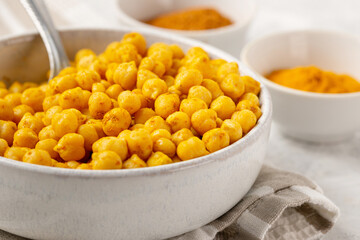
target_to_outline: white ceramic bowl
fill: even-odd
[[[228,147],[207,156],[179,163],[143,169],[119,170],[105,170],[99,171],[62,169],[28,164],[0,157],[0,229],[32,239],[87,239],[161,239],[178,235],[197,228],[217,218],[234,206],[250,188],[258,174],[264,158],[267,145],[271,119],[271,102],[268,92],[262,87],[260,99],[263,113],[257,125],[247,136]],[[36,33],[0,40],[0,79],[5,76],[22,81],[29,80],[38,81],[43,78],[48,67],[47,56],[41,40]],[[73,58],[76,51],[84,47],[93,49],[97,52],[103,51],[106,45],[115,40],[119,40],[129,29],[121,30],[62,30],[61,35],[69,56]],[[192,46],[201,46],[213,57],[236,61],[233,57],[212,47],[199,42],[163,33],[153,33],[141,30],[149,44],[159,41],[178,44],[186,50]],[[240,72],[259,78],[240,63]]]
[[[238,56],[247,30],[255,14],[256,10],[255,2],[252,0],[196,0],[198,1],[190,0],[155,0],[151,1],[147,0],[119,0],[120,12],[120,19],[128,25],[143,28],[147,28],[152,30],[169,32],[196,39],[215,46],[226,51],[234,56]],[[198,7],[201,6],[210,6],[218,9],[221,13],[230,18],[233,22],[233,24],[228,26],[216,29],[196,31],[173,30],[156,27],[143,22],[164,13],[167,13],[172,11],[194,7]]]
[[[337,73],[347,73],[360,81],[360,36],[335,32],[308,30],[284,32],[266,36],[249,43],[242,51],[241,60],[253,70],[258,73],[264,75],[274,70],[299,66],[315,65],[325,70],[330,70]],[[285,134],[300,139],[317,142],[334,142],[349,138],[360,128],[360,93],[334,94],[324,94],[301,91],[281,86],[262,77],[264,83],[268,88],[271,94],[274,107],[274,120]]]

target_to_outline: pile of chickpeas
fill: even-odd
[[[178,162],[200,157],[224,148],[246,135],[256,124],[262,113],[259,104],[260,84],[249,76],[240,76],[238,65],[234,62],[227,62],[222,59],[211,59],[205,51],[198,47],[190,48],[185,55],[179,46],[174,44],[156,43],[147,48],[145,37],[137,33],[127,33],[120,41],[109,44],[104,52],[97,56],[91,49],[83,49],[77,52],[72,66],[64,69],[54,78],[47,83],[39,84],[28,82],[23,83],[15,82],[7,89],[4,82],[0,82],[0,156],[28,163],[64,168],[81,169],[126,169],[156,166]]]

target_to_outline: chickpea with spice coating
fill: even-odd
[[[60,94],[56,94],[54,95],[48,96],[44,99],[42,104],[43,108],[44,113],[45,112],[49,109],[54,106],[58,106],[59,104],[59,102]]]
[[[102,151],[104,152],[99,152],[93,153],[92,158],[91,164],[94,170],[98,170],[117,169],[121,169],[122,167],[122,162],[120,157],[113,151]]]
[[[148,131],[144,129],[138,129],[133,131],[129,134],[127,138],[127,142],[130,154],[136,154],[142,159],[146,160],[151,155],[153,148],[153,143],[150,135]]]
[[[17,124],[21,121],[22,117],[27,113],[29,113],[33,115],[36,113],[34,111],[30,106],[21,104],[13,108],[14,118],[13,116],[13,121]]]
[[[162,117],[158,116],[154,116],[147,120],[144,125],[145,125],[145,129],[150,133],[158,129],[164,129],[170,132],[170,126],[168,124]]]
[[[53,116],[57,113],[61,113],[63,110],[64,109],[60,106],[54,106],[52,107],[45,112],[45,115],[43,119],[43,123],[47,126],[49,126],[51,123]]]
[[[255,93],[253,94],[258,95],[261,89],[260,84],[260,83],[252,78],[253,77],[247,76],[241,76],[242,81],[243,80],[245,87],[245,93]]]
[[[248,100],[252,106],[260,106],[259,99],[254,93],[246,93],[242,95],[240,99],[240,101],[243,100]]]
[[[197,111],[203,109],[207,109],[207,105],[206,104],[203,100],[196,98],[193,98],[189,99],[185,99],[181,101],[180,107],[180,111],[183,112],[184,112],[191,118],[192,115]]]
[[[124,109],[119,107],[120,108],[115,108],[111,110],[105,114],[103,120],[102,119],[103,129],[104,133],[109,136],[116,136],[122,131],[126,129],[130,126],[131,122],[132,121],[131,116],[128,111]]]
[[[126,169],[140,168],[147,167],[147,166],[146,162],[141,159],[137,154],[133,154],[132,156],[123,163],[123,168]]]
[[[13,120],[14,116],[14,113],[12,108],[4,99],[0,99],[0,120]]]
[[[165,154],[161,152],[154,152],[150,157],[147,162],[147,165],[150,167],[164,165],[168,164],[173,163],[173,162],[170,157],[169,157]]]
[[[65,112],[57,113],[53,116],[51,125],[53,130],[54,130],[56,136],[60,138],[69,133],[75,133],[79,125],[78,120],[78,119],[75,113],[68,111],[69,112]]]
[[[230,97],[224,96],[220,96],[217,98],[211,103],[210,108],[216,111],[218,117],[223,120],[231,118],[232,115],[235,111],[236,107],[234,102]]]
[[[123,89],[128,90],[132,90],[136,85],[137,70],[136,65],[134,61],[127,63],[122,63],[115,69],[113,77],[114,82],[120,85]]]
[[[182,128],[184,129],[179,130],[176,132],[171,136],[171,140],[175,143],[176,146],[178,146],[180,142],[184,141],[194,136],[191,130],[186,128]]]
[[[59,154],[54,150],[54,148],[57,144],[57,141],[54,139],[44,139],[46,140],[42,140],[36,143],[35,148],[36,149],[43,150],[47,151],[50,155],[52,159],[57,159],[59,158]]]
[[[74,108],[80,110],[87,106],[87,102],[83,92],[80,87],[78,87],[76,88],[67,90],[62,93],[59,98],[59,104],[63,109]]]
[[[190,137],[190,138],[184,141],[180,142],[178,146],[177,147],[177,156],[183,161],[203,156],[208,154],[209,152],[206,150],[204,142],[199,139],[200,138],[194,137]]]
[[[134,116],[134,120],[136,124],[145,124],[146,121],[152,117],[157,115],[156,114],[155,111],[150,108],[141,108],[136,112]]]
[[[240,124],[240,123],[230,119],[227,119],[222,123],[221,128],[221,129],[225,131],[229,135],[230,139],[230,144],[231,144],[242,138],[242,128]]]
[[[101,79],[99,74],[97,72],[90,70],[86,69],[82,69],[78,71],[75,76],[75,79],[79,87],[85,90],[91,91],[92,90],[92,86],[95,82],[96,83],[100,82]]]
[[[128,90],[121,92],[118,97],[118,99],[119,107],[124,109],[128,111],[131,114],[133,114],[139,110],[141,106],[141,101],[138,95]]]
[[[154,73],[149,70],[145,69],[139,69],[137,73],[137,79],[136,86],[138,89],[142,89],[142,87],[144,84],[146,80],[151,79],[158,78],[158,76]]]
[[[86,151],[90,152],[92,149],[93,143],[95,143],[99,138],[99,137],[95,128],[94,125],[88,124],[83,124],[82,126],[81,124],[76,132],[84,137],[84,146]]]
[[[21,103],[29,106],[33,108],[35,112],[42,111],[43,109],[42,105],[43,101],[45,98],[45,93],[39,88],[29,88],[24,91],[21,98]]]
[[[52,166],[52,163],[50,155],[47,151],[38,149],[32,149],[28,151],[27,151],[23,157],[23,162],[40,165],[48,166]]]
[[[110,86],[106,89],[105,93],[111,98],[114,99],[118,99],[119,94],[124,91],[120,85],[118,84],[114,84]]]
[[[218,83],[221,83],[225,77],[229,74],[233,73],[238,75],[239,73],[238,64],[235,62],[227,62],[229,63],[225,63],[220,66],[217,71],[217,76],[216,81],[217,79]]]
[[[93,117],[96,119],[102,119],[107,112],[111,110],[112,106],[111,98],[107,95],[105,93],[99,92],[94,92],[90,97],[88,103],[89,107],[89,111],[92,117]]]
[[[19,161],[22,161],[23,157],[30,149],[31,148],[23,147],[10,147],[8,148],[7,148],[4,154],[4,157],[7,158]]]
[[[133,44],[136,48],[138,52],[142,55],[144,55],[146,52],[146,41],[144,37],[140,34],[135,32],[131,32],[124,35],[121,41],[121,42],[125,42]]]
[[[150,99],[155,100],[156,98],[162,94],[166,93],[168,89],[166,84],[164,80],[157,78],[153,78],[155,79],[150,79],[146,80],[142,87],[142,92],[144,96]]]
[[[5,101],[13,108],[23,103],[21,103],[22,94],[20,93],[11,93],[7,95],[4,98]]]
[[[128,149],[126,140],[122,139],[123,138],[111,137],[105,137],[100,139],[93,143],[92,148],[93,152],[101,152],[109,150],[113,151],[118,154],[121,159],[125,160],[128,154]]]
[[[244,83],[240,76],[240,75],[234,73],[230,73],[223,79],[220,85],[221,88],[224,93],[228,96],[235,100],[241,97],[245,90]]]
[[[1,138],[7,141],[7,142],[10,147],[13,143],[13,138],[14,134],[17,130],[17,127],[15,123],[11,121],[6,121],[0,120],[0,138]]]
[[[8,147],[9,147],[7,141],[4,139],[0,138],[0,156],[4,156],[4,154]]]
[[[244,134],[247,134],[256,124],[257,120],[256,116],[252,111],[245,109],[246,110],[238,111],[237,111],[232,115],[231,120],[237,121],[241,126]]]
[[[34,148],[35,146],[38,141],[38,137],[37,135],[32,129],[28,128],[21,128],[16,131],[14,135],[13,146],[16,147],[21,147]]]
[[[98,92],[102,92],[105,93],[106,89],[104,85],[102,83],[98,82],[97,83],[93,83],[91,90],[92,93]]]
[[[160,138],[154,142],[153,147],[153,151],[157,152],[161,152],[165,154],[170,157],[172,157],[175,155],[176,151],[176,146],[170,139],[166,138]]]
[[[37,135],[40,131],[44,126],[43,121],[40,119],[32,115],[30,114],[32,113],[25,113],[21,120],[20,121],[18,125],[18,129],[27,128],[29,128],[32,129]]]
[[[63,136],[58,142],[58,143],[54,148],[55,151],[59,153],[60,157],[65,161],[78,161],[82,159],[85,155],[84,141],[84,137],[82,135],[74,133],[68,133]]]
[[[158,130],[154,130],[151,134],[151,136],[153,143],[157,141],[158,139],[162,138],[166,138],[171,140],[171,133],[168,131],[164,129],[156,129]]]
[[[183,93],[187,95],[189,91],[192,86],[196,86],[201,84],[203,80],[203,76],[202,76],[201,72],[195,69],[188,69],[190,70],[185,70],[181,72],[176,76],[175,81],[175,87]]]
[[[156,114],[160,116],[165,119],[171,114],[179,110],[180,102],[179,96],[176,94],[170,94],[166,93],[161,95],[157,98],[156,97],[155,103],[154,105]]]
[[[39,132],[38,136],[39,140],[52,139],[59,140],[59,136],[58,138],[55,134],[55,131],[53,130],[52,125],[50,125],[45,127]]]
[[[195,86],[191,87],[188,94],[188,98],[198,98],[202,100],[209,106],[212,100],[212,96],[210,91],[204,87],[202,86]]]
[[[184,128],[186,128],[190,129],[191,125],[190,117],[185,113],[183,112],[177,111],[170,115],[166,118],[166,122],[170,125],[172,133],[173,132],[175,132]]]
[[[192,115],[191,120],[192,127],[201,135],[202,135],[206,132],[214,128],[216,128],[216,122],[217,114],[214,110],[210,109],[203,109],[199,110]]]
[[[203,136],[202,140],[205,144],[206,149],[211,153],[219,150],[226,147],[230,144],[230,138],[227,132],[219,128],[215,128],[206,132]]]

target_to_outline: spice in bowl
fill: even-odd
[[[231,25],[233,21],[222,15],[218,10],[211,8],[205,7],[203,8],[195,8],[187,9],[176,11],[161,15],[150,20],[145,23],[147,23],[154,26],[163,28],[181,30],[204,30],[220,28],[226,26]]]
[[[360,92],[360,82],[348,75],[342,74],[337,74],[330,71],[326,71],[322,70],[317,67],[313,66],[308,66],[306,67],[299,67],[288,69],[283,69],[274,71],[267,75],[266,78],[280,85],[291,88],[304,91],[320,93],[345,93]]]

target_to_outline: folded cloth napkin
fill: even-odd
[[[327,198],[323,194],[322,190],[314,183],[301,175],[276,169],[265,165],[262,169],[256,181],[253,186],[243,199],[234,207],[229,211],[214,221],[200,228],[177,237],[171,238],[171,240],[250,240],[270,240],[275,239],[280,240],[287,239],[302,240],[319,239],[330,230],[336,221],[339,215],[339,209]]]
[[[329,231],[336,221],[339,214],[339,209],[327,198],[323,194],[321,189],[311,181],[304,177],[297,174],[284,171],[264,165],[257,179],[252,188],[240,202],[228,212],[219,218],[205,226],[177,237],[172,238],[169,240],[246,240],[270,240],[275,239],[279,240],[288,239],[301,240],[320,239],[325,233]],[[18,237],[2,231],[0,231],[0,240],[19,240],[24,238]]]

